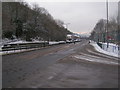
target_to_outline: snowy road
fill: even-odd
[[[75,44],[66,44],[49,47],[39,50],[21,53],[18,54],[8,55],[3,56],[3,83],[3,88],[7,87],[32,88],[82,88],[96,88],[103,87],[113,88],[118,87],[118,58],[113,57],[97,52],[94,48],[94,47],[89,44],[88,45],[88,41],[84,40],[80,42]]]

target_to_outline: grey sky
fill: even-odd
[[[56,19],[59,19],[65,22],[66,23],[71,23],[68,26],[69,30],[73,32],[78,32],[82,33],[87,32],[91,32],[91,29],[92,31],[94,27],[98,20],[103,18],[104,20],[106,17],[106,5],[105,7],[106,3],[104,2],[38,2],[40,1],[36,2],[41,7],[42,7],[46,8],[51,15]],[[109,17],[115,16],[117,13],[117,2],[109,2]],[[29,0],[27,0],[25,1],[29,2]]]

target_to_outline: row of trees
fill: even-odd
[[[2,33],[3,31],[2,37],[5,38],[10,38],[12,39],[16,37],[17,38],[25,39],[25,40],[29,41],[36,38],[36,39],[43,40],[65,40],[67,34],[72,33],[69,31],[62,25],[65,23],[60,20],[55,20],[49,13],[45,8],[40,7],[36,4],[33,5],[33,8],[30,7],[27,3],[23,2],[2,2]]]
[[[120,42],[119,43],[120,39],[120,30],[118,22],[118,19],[117,18],[113,18],[113,17],[108,21],[108,25],[107,24],[107,20],[103,19],[99,20],[97,24],[95,26],[92,32],[91,31],[91,35],[90,38],[95,41],[98,42],[110,42],[119,44]],[[107,29],[108,26],[108,30]]]

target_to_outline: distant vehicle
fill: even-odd
[[[70,43],[79,42],[81,41],[80,37],[74,34],[68,34],[66,38],[66,43]]]

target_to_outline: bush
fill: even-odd
[[[3,32],[3,38],[7,38],[12,39],[13,37],[13,32],[11,31],[7,31]]]

